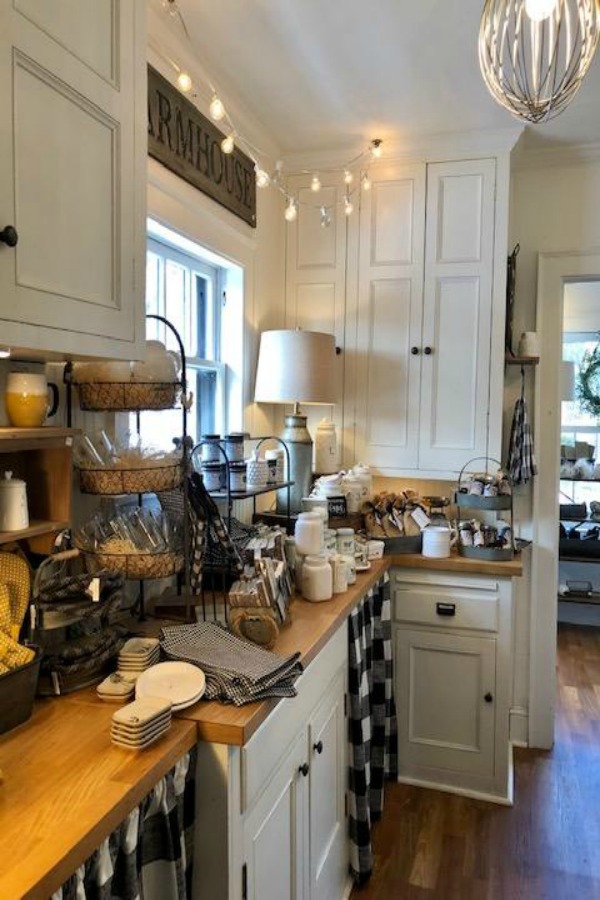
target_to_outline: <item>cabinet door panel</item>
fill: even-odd
[[[478,161],[429,165],[428,170],[426,247],[423,331],[423,345],[431,347],[431,353],[423,357],[421,379],[421,428],[418,468],[429,470],[459,470],[470,457],[486,454],[487,448],[493,264],[495,160]]]
[[[344,706],[345,676],[343,670],[337,677],[328,696],[323,702],[309,724],[309,735],[311,755],[310,786],[310,900],[328,900],[342,896],[345,885],[347,869],[347,851],[345,817],[345,792],[346,786]]]
[[[298,770],[300,765],[307,761],[305,732],[297,739],[275,774],[269,787],[244,819],[243,834],[243,852],[247,870],[247,900],[303,900],[307,895],[308,838],[307,826],[308,778],[301,775]]]
[[[432,768],[479,775],[492,775],[494,770],[495,668],[496,640],[489,638],[471,638],[441,632],[415,631],[398,628],[396,638],[398,696],[399,700],[399,754],[400,774],[410,773],[416,768]],[[486,702],[485,697],[489,692],[493,702]]]
[[[411,346],[420,349],[422,301],[425,170],[422,165],[381,171],[375,178],[371,191],[362,195],[360,231],[361,235],[357,351],[357,411],[356,434],[357,456],[388,475],[401,468],[416,468],[418,456],[420,356],[411,354]]]

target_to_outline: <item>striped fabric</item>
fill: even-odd
[[[397,728],[393,687],[393,673],[391,631],[391,608],[389,576],[387,572],[376,586],[370,590],[349,617],[349,804],[350,868],[356,882],[361,883],[370,877],[373,866],[373,855],[371,841],[371,824],[382,815],[384,798],[384,780],[397,778]]]
[[[162,778],[139,806],[135,807],[121,824],[61,888],[52,895],[52,900],[188,900],[192,895],[192,873],[195,808],[195,785],[196,751],[195,747],[179,761],[173,769]]]

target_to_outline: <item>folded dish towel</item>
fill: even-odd
[[[206,699],[232,703],[238,706],[272,697],[292,697],[296,695],[294,681],[303,670],[299,652],[285,658],[256,646],[234,635],[222,625],[212,622],[193,624],[162,628],[160,640],[162,650],[169,659],[183,660],[201,667],[206,677]]]

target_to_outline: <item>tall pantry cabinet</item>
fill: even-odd
[[[489,440],[491,353],[493,308],[494,236],[496,162],[493,158],[395,167],[373,175],[372,190],[362,195],[361,207],[357,318],[356,427],[357,454],[387,475],[410,471],[437,475],[456,473],[470,457],[486,455],[491,448]],[[500,416],[500,396],[496,397],[496,415]]]
[[[113,356],[129,359],[138,355],[143,342],[146,131],[145,118],[146,53],[144,0],[14,0],[0,4],[0,238],[0,329],[2,343],[44,354]]]

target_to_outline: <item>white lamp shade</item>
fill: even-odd
[[[255,388],[255,401],[271,403],[302,403],[335,404],[335,337],[331,334],[298,330],[273,330],[263,332],[261,336]]]
[[[562,360],[561,362],[560,375],[560,397],[562,401],[573,401],[575,398],[575,366],[573,362]]]

